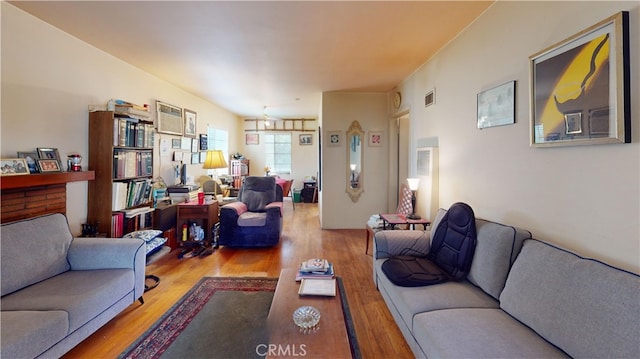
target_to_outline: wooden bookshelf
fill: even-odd
[[[89,113],[89,153],[88,164],[90,169],[95,171],[95,180],[89,184],[88,193],[88,199],[87,222],[98,226],[98,233],[106,233],[106,237],[115,237],[112,228],[112,217],[114,212],[112,206],[114,193],[113,186],[114,182],[130,183],[131,181],[152,179],[152,170],[143,175],[139,174],[123,176],[116,176],[115,166],[117,161],[115,157],[119,152],[153,153],[153,140],[148,141],[151,147],[137,146],[134,142],[122,141],[122,132],[115,127],[119,119],[127,115],[111,111],[95,111]],[[152,207],[152,200],[125,207],[130,208],[148,205]],[[149,121],[139,119],[138,123],[145,124],[153,123],[149,118]],[[153,167],[153,156],[151,156],[150,166]],[[132,123],[137,122],[133,119]]]

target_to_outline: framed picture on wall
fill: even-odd
[[[246,145],[258,145],[259,143],[259,134],[255,133],[249,133],[245,135],[245,136]]]
[[[300,134],[299,137],[299,145],[312,145],[312,138],[313,138],[312,134]]]
[[[626,143],[631,142],[630,60],[629,47],[629,13],[623,11],[602,21],[579,33],[530,56],[531,95],[530,138],[531,147],[539,147]]]
[[[329,131],[327,134],[327,145],[330,146],[335,146],[333,147],[341,146],[342,139],[341,132],[339,131]]]
[[[184,136],[189,137],[196,138],[197,122],[197,116],[196,112],[192,111],[193,110],[184,109]]]
[[[369,146],[372,147],[379,147],[383,146],[382,139],[382,135],[383,135],[382,131],[369,131],[368,142]]]
[[[506,83],[481,92],[477,96],[477,128],[480,129],[511,124],[515,124],[515,103],[516,81],[511,81]]]
[[[199,135],[200,137],[200,151],[206,151],[208,148],[208,135],[206,134],[201,134]]]

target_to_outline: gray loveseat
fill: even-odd
[[[2,225],[0,233],[1,265],[1,337],[0,358],[32,358],[36,357],[59,358],[142,296],[144,291],[145,269],[145,242],[139,239],[73,238],[66,218],[61,214],[53,214]]]
[[[373,279],[415,356],[421,358],[516,358],[584,357],[593,358],[640,358],[640,276],[585,258],[533,238],[528,231],[476,218],[477,244],[470,272],[466,280],[416,288],[399,287],[389,281],[381,269],[382,263],[391,255],[429,253],[430,231],[380,231],[374,235]],[[444,212],[441,208],[431,228],[436,228]]]

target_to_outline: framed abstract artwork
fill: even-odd
[[[563,146],[601,144],[627,143],[631,142],[630,66],[629,49],[629,12],[621,12],[597,24],[530,57],[531,92],[530,141],[533,147]]]

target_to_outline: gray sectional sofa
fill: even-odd
[[[0,358],[58,358],[90,335],[142,296],[144,291],[145,269],[145,244],[141,239],[73,238],[66,218],[61,214],[54,214],[1,225],[0,233],[1,265],[1,319],[1,335]]]
[[[374,235],[373,278],[376,285],[415,356],[419,358],[545,358],[557,357],[610,358],[640,358],[640,277],[595,260],[583,258],[575,254],[532,238],[528,231],[476,218],[477,244],[470,272],[466,280],[415,288],[399,287],[389,281],[381,269],[382,263],[390,256],[401,254],[427,254],[429,249],[430,231],[379,231]],[[433,222],[432,230],[436,228],[445,211],[441,209]]]

